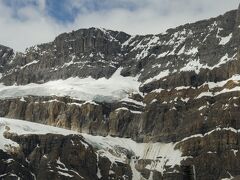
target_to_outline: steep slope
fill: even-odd
[[[137,143],[129,139],[108,137],[93,136],[85,134],[80,134],[76,132],[28,122],[12,119],[0,118],[0,134],[1,144],[0,149],[1,159],[0,178],[19,177],[23,179],[81,179],[124,179],[137,179],[144,178],[134,167],[135,163],[141,165],[141,160],[149,160],[144,164],[148,164],[149,168],[153,168],[158,171],[165,172],[176,168],[181,170],[179,166],[182,158],[180,150],[174,150],[174,145],[171,143],[167,144],[161,143]],[[176,176],[182,176],[181,172],[177,172]],[[160,156],[165,159],[159,159]],[[142,167],[138,167],[140,171]],[[167,168],[168,165],[172,168]],[[155,176],[161,177],[156,174]]]
[[[120,140],[108,138],[92,137],[92,145],[102,146],[98,142],[109,145],[107,153],[112,151],[111,156],[114,160],[114,154],[120,154],[113,148],[118,142],[126,153],[127,161],[120,161],[127,166],[134,175],[133,179],[139,179],[139,176],[146,179],[170,179],[193,178],[194,175],[199,180],[230,178],[240,174],[239,163],[240,155],[239,151],[240,107],[239,91],[240,75],[239,59],[240,21],[240,8],[217,17],[178,27],[157,35],[131,36],[125,33],[102,29],[92,28],[61,34],[52,42],[31,47],[24,53],[15,53],[12,49],[0,46],[0,83],[0,116],[25,120],[56,126],[94,135],[111,136],[126,138],[131,138],[139,143],[156,143],[155,151],[169,150],[169,157],[160,153],[153,157],[142,156],[142,152],[134,153],[141,158],[132,162],[131,148],[123,145],[125,141],[129,144],[136,144],[125,139]],[[174,156],[176,150],[182,154],[178,156],[180,163],[174,164],[168,164],[169,158]],[[146,148],[136,145],[137,148],[151,152],[151,148]],[[110,174],[105,174],[106,179]],[[133,178],[128,176],[127,180]]]

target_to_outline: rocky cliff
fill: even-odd
[[[182,152],[181,164],[176,166],[168,166],[163,157],[142,157],[133,164],[137,172],[141,174],[138,178],[147,179],[180,179],[185,178],[205,180],[231,178],[240,174],[239,161],[240,157],[239,148],[239,135],[240,123],[239,118],[240,98],[240,59],[239,55],[240,35],[240,8],[226,13],[220,16],[190,24],[186,24],[157,35],[132,36],[122,32],[94,28],[82,29],[68,33],[61,34],[52,42],[28,48],[24,53],[18,53],[7,47],[0,46],[0,116],[18,119],[50,125],[99,136],[108,136],[126,138],[130,138],[139,143],[174,143],[174,148]],[[128,166],[134,156],[127,154],[129,161],[124,161],[128,174]],[[24,143],[25,141],[21,136],[13,141]],[[87,174],[86,178],[98,178],[93,175]],[[45,138],[37,135],[38,142]],[[127,179],[138,177],[128,175]],[[134,175],[132,165],[130,170]],[[104,160],[103,165],[109,163]],[[34,137],[30,136],[28,142]],[[65,137],[60,141],[65,141]],[[29,152],[33,151],[27,148]],[[66,151],[62,149],[58,151]]]

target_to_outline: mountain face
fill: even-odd
[[[16,52],[10,48],[0,45],[0,117],[13,119],[0,119],[1,133],[5,143],[0,152],[0,177],[10,179],[14,175],[24,179],[100,179],[131,179],[135,180],[156,179],[178,180],[185,179],[203,180],[232,179],[240,174],[239,132],[240,128],[240,56],[239,52],[240,38],[240,8],[217,17],[178,27],[156,35],[132,36],[122,32],[94,28],[77,30],[70,33],[61,34],[52,42],[30,47],[23,53]],[[63,130],[56,134],[49,126],[43,126],[50,129],[43,134],[36,129],[30,133],[26,129],[27,124],[22,125],[19,130],[15,128],[14,122],[20,122],[14,119],[24,120],[32,126],[31,121],[72,130],[66,135],[61,135]],[[11,140],[12,148],[6,148]]]

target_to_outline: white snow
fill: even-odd
[[[121,102],[127,102],[135,104],[140,106],[144,106],[146,105],[142,102],[141,102],[131,99],[127,97],[123,99],[122,98]]]
[[[235,87],[231,89],[226,89],[226,88],[219,92],[216,92],[215,95],[217,95],[230,92],[239,91],[240,91],[240,87],[238,86]]]
[[[20,101],[25,102],[27,101],[23,98],[25,97],[21,97]]]
[[[213,96],[213,92],[203,92],[199,94],[196,98],[197,99],[207,96]]]
[[[196,60],[189,61],[184,67],[179,70],[182,71],[195,71],[196,75],[197,74],[201,71],[199,70],[204,66],[201,64],[199,59],[194,59]]]
[[[138,179],[142,176],[135,168],[138,162],[138,159],[148,159],[152,161],[145,168],[152,170],[156,170],[162,173],[166,170],[165,167],[168,166],[173,167],[176,165],[180,165],[180,162],[186,157],[182,157],[182,152],[174,148],[176,144],[170,143],[137,143],[131,139],[125,138],[121,138],[108,136],[104,137],[98,136],[94,136],[87,134],[83,134],[76,132],[50,126],[35,123],[26,121],[4,118],[0,118],[0,148],[6,151],[9,144],[14,147],[18,147],[18,144],[10,140],[3,137],[3,134],[6,130],[6,126],[10,128],[9,132],[14,132],[18,134],[40,134],[53,133],[66,135],[71,134],[81,134],[88,143],[92,145],[97,149],[97,153],[101,156],[105,156],[109,158],[112,162],[117,161],[130,164],[133,171],[133,179]],[[235,133],[240,132],[240,131],[230,127],[228,128],[221,128],[217,127],[217,128],[210,131],[204,134],[198,134],[187,137],[181,140],[180,142],[185,141],[192,138],[201,137],[207,136],[216,131],[231,131]],[[58,173],[64,176],[72,177],[73,176],[63,171],[68,170],[62,162],[58,158],[57,163],[62,166],[58,166]],[[125,151],[122,151],[122,148],[133,154],[133,157],[130,161],[126,156]],[[233,153],[236,154],[238,150],[233,150]],[[73,173],[75,171],[69,170]]]
[[[231,127],[225,128],[216,127],[216,128],[204,134],[195,134],[188,137],[186,137],[183,139],[182,140],[176,143],[177,144],[180,142],[181,142],[194,138],[202,138],[211,134],[216,131],[230,131],[234,133],[239,133],[240,131],[240,129],[238,129],[238,130]]]
[[[134,42],[134,46],[135,47],[130,50],[132,51],[136,50],[137,51],[141,51],[137,54],[136,55],[136,59],[139,60],[144,58],[148,56],[149,55],[149,51],[151,48],[157,44],[159,44],[159,39],[161,39],[157,36],[153,35],[153,36],[146,38],[145,38],[138,42]],[[124,44],[124,45],[129,44],[130,39],[131,40],[130,38],[128,42],[127,40]],[[131,47],[133,44],[133,43],[130,45]]]
[[[94,56],[92,52],[89,56],[89,57],[93,57]]]
[[[33,84],[33,83],[25,85],[19,86],[14,85],[12,86],[6,86],[0,83],[0,98],[15,97],[20,97],[29,95],[46,96],[50,96],[54,95],[61,96],[69,96],[76,99],[83,100],[91,100],[106,101],[119,100],[127,97],[128,93],[133,92],[138,92],[138,88],[141,83],[137,81],[138,77],[124,77],[120,75],[122,68],[119,68],[109,79],[103,78],[98,79],[94,79],[91,77],[81,79],[77,77],[64,80],[51,81],[41,84]]]
[[[33,64],[35,64],[39,62],[39,60],[35,60],[25,65],[20,67],[20,69],[24,69],[24,68]]]
[[[9,133],[10,132],[15,132],[19,135],[28,134],[45,134],[50,133],[66,135],[73,134],[80,134],[77,132],[73,131],[55,127],[50,126],[32,122],[20,120],[14,119],[4,118],[0,117],[0,123],[1,133],[3,132],[6,126],[10,127]]]
[[[198,53],[198,48],[196,47],[194,47],[190,49],[186,52],[184,53],[188,55],[193,55],[197,53]]]
[[[179,51],[177,55],[180,55],[184,53],[185,51],[185,44]]]
[[[199,107],[198,110],[200,111],[206,108],[205,104],[204,106]]]
[[[18,134],[40,134],[53,133],[66,135],[71,134],[81,134],[89,144],[93,145],[97,150],[98,155],[109,157],[112,162],[117,161],[130,164],[132,168],[137,163],[137,159],[147,159],[152,160],[151,166],[147,166],[147,168],[161,172],[165,172],[165,166],[169,166],[174,167],[175,165],[179,165],[182,159],[181,155],[182,155],[181,151],[174,149],[175,144],[171,143],[137,143],[131,139],[125,138],[120,138],[108,136],[107,137],[95,136],[80,133],[50,126],[35,123],[26,121],[4,118],[0,118],[0,142],[1,140],[0,148],[7,151],[6,145],[10,144],[15,147],[18,147],[18,144],[10,140],[3,137],[3,133],[7,130],[5,128],[6,126],[10,128],[9,132],[14,132]],[[58,172],[62,175],[68,176],[70,174],[61,174],[64,173],[60,171],[65,170],[65,165],[59,160],[56,162],[60,165],[58,169],[61,170]],[[126,150],[127,151],[133,153],[133,157],[130,161],[127,157]],[[139,174],[135,168],[134,176],[139,176]],[[126,151],[122,151],[124,148]]]
[[[122,107],[115,110],[116,111],[120,111],[121,110],[125,111],[129,111],[134,114],[141,114],[143,112],[139,111],[134,111],[129,109],[125,107]]]
[[[232,149],[231,151],[233,152],[235,156],[237,156],[238,150],[236,150]]]
[[[161,88],[157,89],[156,89],[150,92],[160,93],[165,90]]]
[[[64,172],[58,171],[59,174],[67,177],[74,177],[66,172]]]
[[[214,82],[208,82],[203,84],[202,86],[208,85],[210,90],[211,89],[218,87],[223,87],[227,82],[231,80],[237,83],[238,83],[239,80],[240,82],[240,75],[238,74],[233,75],[231,78],[230,78],[226,80],[217,82],[216,83]]]
[[[165,52],[164,52],[158,55],[157,58],[165,57],[169,52],[169,51]]]
[[[189,89],[190,87],[191,86],[180,86],[175,88],[178,92],[178,90]],[[192,88],[193,87],[191,87],[191,88]]]
[[[109,157],[111,160],[127,163],[127,159],[125,155],[120,152],[118,152],[118,147],[121,147],[133,153],[135,157],[138,157],[138,159],[145,159],[154,160],[153,164],[155,164],[147,168],[161,172],[165,172],[165,165],[173,167],[176,165],[180,165],[180,163],[182,159],[181,155],[182,153],[178,150],[174,150],[175,144],[171,143],[137,143],[134,141],[130,139],[126,138],[120,138],[107,136],[107,137],[96,136],[92,136],[87,134],[83,134],[83,135],[87,142],[99,149],[99,153],[103,156]],[[134,158],[132,159],[131,159],[130,163],[132,167],[134,166],[132,161],[138,161]],[[115,156],[111,153],[109,153],[113,151],[111,150],[115,150]],[[138,174],[137,172],[133,173],[137,176]],[[116,157],[117,153],[119,155]]]
[[[224,64],[233,58],[229,58],[228,53],[226,53],[220,60],[218,63],[219,64],[214,65],[214,67],[220,67],[220,65]]]
[[[58,128],[45,125],[43,125],[35,123],[19,120],[3,118],[0,118],[0,149],[7,151],[12,149],[14,147],[18,148],[19,146],[17,143],[5,138],[3,135],[4,132],[7,131],[8,127],[10,128],[9,132],[14,132],[20,135],[23,134],[46,134],[50,132],[56,134],[65,134],[63,135],[72,134],[77,134],[77,132],[72,131]]]
[[[208,86],[208,90],[206,91],[201,92],[200,94],[196,95],[195,99],[196,99],[208,96],[209,97],[211,97],[219,95],[224,93],[235,92],[240,91],[240,76],[239,74],[235,74],[230,78],[226,80],[217,82],[207,82],[198,87],[200,89],[201,87]],[[229,88],[222,89],[221,91],[215,92],[215,89],[213,88],[220,88],[227,84],[229,81],[233,81],[236,85],[236,87],[228,89]],[[194,87],[186,86],[180,86],[175,88],[177,91],[185,89],[189,89],[190,88],[195,89]],[[163,91],[170,91],[173,89],[160,89],[162,88],[151,91],[151,93],[157,92],[155,93],[160,93]],[[235,100],[238,97],[234,97]],[[237,107],[236,103],[234,106]],[[201,108],[198,110],[202,110]],[[185,100],[187,100],[186,98]],[[175,100],[176,102],[176,99]]]
[[[146,80],[143,84],[145,84],[149,83],[153,81],[156,81],[160,79],[169,75],[170,73],[170,72],[167,68],[167,70],[162,71],[157,75],[153,77]]]
[[[130,36],[129,39],[128,39],[122,44],[122,48],[125,46],[129,45],[129,43],[137,36]]]
[[[161,64],[156,64],[152,65],[152,68],[156,68],[154,67],[160,68],[161,66]]]
[[[210,91],[205,92],[203,92],[196,97],[196,99],[200,98],[204,96],[215,96],[225,93],[237,91],[240,91],[240,87],[238,86],[235,87],[231,89],[226,88],[218,92],[211,92],[211,90],[212,90],[217,87],[223,87],[227,82],[232,81],[238,85],[240,80],[240,75],[236,74],[237,75],[234,75],[230,78],[226,80],[215,83],[213,82],[209,82],[205,83],[200,87],[208,85]]]
[[[209,66],[206,64],[201,64],[200,61],[199,57],[198,59],[191,59],[184,67],[179,70],[182,71],[195,71],[195,72],[197,75],[200,71],[200,69],[209,69],[211,70],[215,68],[219,68],[221,65],[233,60],[235,60],[235,58],[237,54],[235,54],[231,57],[230,58],[227,52],[223,57],[222,56],[218,63],[213,66]]]
[[[221,37],[219,44],[220,45],[224,45],[228,43],[232,37],[232,33],[229,34],[229,35],[225,37]]]
[[[190,98],[181,98],[181,101],[186,102],[188,102]]]

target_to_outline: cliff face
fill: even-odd
[[[140,90],[144,92],[149,92],[157,88],[174,88],[180,86],[198,86],[207,81],[220,81],[228,78],[237,73],[239,68],[235,66],[238,58],[239,34],[239,20],[238,11],[234,10],[216,18],[201,21],[191,24],[187,24],[173,29],[169,29],[163,34],[140,36],[131,36],[125,33],[93,28],[80,30],[62,34],[57,37],[53,42],[28,48],[24,54],[18,53],[14,56],[10,56],[11,61],[0,64],[5,66],[1,81],[7,85],[16,84],[23,84],[45,82],[50,80],[65,79],[78,76],[82,78],[90,76],[96,79],[103,77],[109,78],[120,66],[124,69],[120,72],[124,76],[134,76],[138,75],[138,80],[143,83]]]
[[[130,138],[140,143],[173,143],[175,148],[182,152],[181,165],[176,168],[170,167],[161,158],[151,159],[144,157],[135,162],[136,171],[141,173],[141,178],[170,179],[193,178],[205,180],[227,178],[240,175],[239,162],[240,157],[239,148],[239,134],[240,124],[239,113],[240,101],[239,97],[240,69],[239,49],[240,39],[240,10],[234,10],[215,18],[181,26],[168,30],[163,34],[140,36],[131,36],[123,32],[92,28],[80,30],[59,35],[53,42],[28,48],[25,53],[15,53],[12,49],[0,46],[0,83],[0,116],[18,119],[60,127],[94,135]],[[90,81],[96,86],[94,92],[87,90],[75,90]],[[115,98],[109,98],[109,93],[101,93],[102,89],[113,89],[110,94]],[[129,173],[129,162],[124,162],[124,172]],[[168,170],[162,171],[156,168],[161,163]],[[88,174],[86,178],[96,178],[96,176]],[[126,86],[118,86],[126,82],[130,83]],[[110,164],[104,158],[102,164]],[[37,136],[39,142],[44,137]],[[65,141],[66,136],[60,141]],[[129,180],[133,177],[128,175]],[[30,136],[29,141],[34,137]],[[134,157],[128,154],[129,158]],[[57,93],[55,89],[60,89]],[[26,141],[19,137],[22,141]]]
[[[38,179],[42,180],[49,179],[78,179],[80,180],[85,179],[87,180],[115,178],[123,179],[122,177],[126,176],[129,180],[132,177],[130,165],[121,163],[100,155],[89,143],[88,144],[80,134],[69,134],[75,132],[67,132],[66,135],[64,130],[57,129],[56,134],[51,134],[52,130],[46,130],[47,127],[40,126],[36,128],[45,128],[44,133],[38,130],[38,134],[32,130],[36,127],[36,124],[29,124],[29,128],[21,124],[21,121],[18,121],[17,128],[17,132],[15,132],[11,123],[6,126],[3,125],[7,120],[3,119],[1,119],[1,129],[5,128],[3,135],[4,138],[13,142],[10,146],[1,138],[3,150],[0,150],[1,163],[0,168],[1,178],[6,179],[12,179],[16,178],[33,180]],[[23,135],[19,132],[25,131]],[[65,134],[61,136],[59,133]],[[15,121],[13,120],[9,120],[7,121]],[[15,133],[20,133],[19,135]]]

